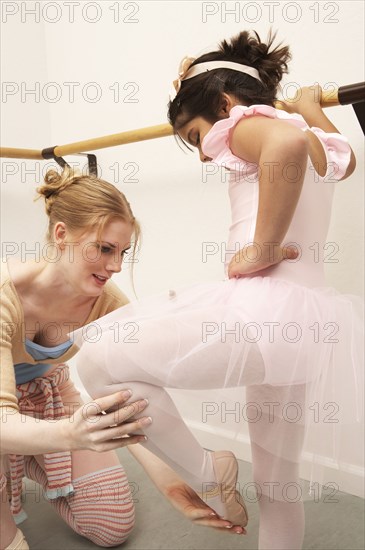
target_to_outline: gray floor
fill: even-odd
[[[193,525],[170,506],[168,502],[161,496],[138,463],[134,460],[126,449],[120,449],[120,458],[127,471],[129,479],[136,483],[134,493],[136,512],[136,527],[130,539],[118,548],[126,550],[179,549],[212,550],[257,549],[258,519],[258,504],[248,504],[250,519],[247,536],[242,536],[216,532],[212,529]],[[364,549],[364,501],[359,498],[336,493],[337,503],[326,502],[323,496],[318,503],[305,502],[306,520],[306,530],[304,549],[329,550],[351,550]],[[32,495],[35,485],[26,485],[27,498],[24,506],[29,518],[20,525],[32,550],[77,550],[97,548],[94,544],[74,533],[59,517],[37,491]],[[250,479],[250,464],[240,461],[240,477],[241,483]]]

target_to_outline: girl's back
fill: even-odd
[[[226,251],[225,263],[227,267],[235,253],[249,243],[254,242],[259,194],[259,166],[246,162],[232,153],[229,144],[229,134],[233,127],[246,117],[256,115],[282,119],[305,131],[307,135],[311,132],[311,144],[315,139],[326,159],[325,163],[320,162],[320,157],[314,147],[310,146],[307,166],[303,185],[297,207],[282,244],[295,246],[300,254],[295,260],[286,260],[261,271],[259,275],[285,279],[310,287],[325,285],[324,261],[336,261],[337,243],[326,243],[330,221],[333,196],[335,184],[344,174],[350,158],[350,151],[345,137],[339,134],[329,134],[316,127],[310,129],[301,116],[287,113],[266,105],[245,107],[238,105],[232,109],[229,118],[216,123],[205,137],[202,145],[206,154],[214,158],[214,162],[230,170],[229,183],[229,194],[232,214],[232,218]],[[283,178],[289,182],[295,178],[300,168],[293,163],[288,163],[283,172]],[[257,244],[255,248],[259,257],[261,253],[261,247]],[[280,245],[272,243],[267,245],[272,247]],[[220,149],[219,155],[215,152]]]

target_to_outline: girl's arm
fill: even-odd
[[[292,219],[300,196],[308,159],[309,146],[307,136],[299,129],[279,119],[273,119],[263,116],[247,117],[237,124],[232,133],[230,146],[234,155],[259,166],[259,199],[257,219],[253,245],[247,247],[234,256],[229,267],[228,277],[233,277],[259,271],[277,263],[283,259],[283,251],[281,245]]]
[[[289,101],[281,101],[286,111],[290,113],[296,113],[302,116],[309,127],[317,127],[328,133],[336,133],[340,134],[340,132],[328,118],[325,114],[320,105],[319,99],[321,96],[322,88],[318,85],[309,87],[304,87],[298,90],[295,97]],[[349,165],[345,174],[341,181],[345,179],[351,175],[355,169],[356,165],[356,159],[353,151],[351,148],[351,157]]]

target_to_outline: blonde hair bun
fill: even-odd
[[[81,175],[72,168],[66,165],[61,174],[53,169],[49,169],[46,173],[44,177],[44,184],[40,186],[36,189],[37,193],[47,199],[60,193],[69,186],[73,184]]]

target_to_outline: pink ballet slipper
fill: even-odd
[[[235,455],[229,451],[219,451],[211,453],[216,480],[216,483],[211,491],[203,493],[203,497],[209,505],[209,499],[214,497],[215,501],[219,495],[220,505],[224,509],[223,518],[235,525],[245,527],[248,522],[248,513],[243,499],[236,487],[238,474],[238,464]]]
[[[6,550],[29,550],[29,547],[25,538],[24,535],[20,529],[17,529],[16,535],[15,536],[13,540],[5,549]]]

